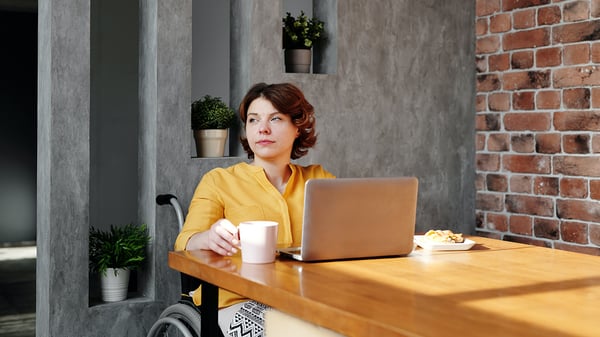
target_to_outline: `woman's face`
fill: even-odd
[[[255,156],[255,160],[282,160],[289,161],[293,147],[294,140],[298,137],[299,133],[298,129],[292,122],[290,116],[277,111],[270,101],[262,97],[260,97],[252,101],[248,108],[246,124],[245,130],[248,143]]]

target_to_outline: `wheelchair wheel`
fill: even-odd
[[[177,303],[166,308],[161,314],[158,320],[152,328],[148,336],[173,337],[200,337],[201,325],[201,316],[197,309],[194,308],[187,304],[181,303]]]

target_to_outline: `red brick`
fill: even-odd
[[[533,48],[550,45],[550,32],[549,28],[539,28],[536,29],[504,34],[502,38],[502,45],[504,50],[512,50],[529,48]]]
[[[551,25],[559,23],[561,19],[561,11],[559,6],[551,6],[549,7],[542,7],[538,9],[538,25]]]
[[[554,26],[552,30],[552,40],[553,44],[598,40],[600,37],[600,20],[592,20],[594,21],[589,21],[574,23],[563,25]]]
[[[556,130],[563,131],[600,131],[600,111],[562,111],[554,113],[554,126]]]
[[[572,199],[556,199],[557,212],[557,216],[562,219],[571,219],[595,222],[600,223],[600,202],[596,201],[588,201]]]
[[[533,183],[533,188],[534,194],[541,195],[550,195],[554,196],[558,195],[559,187],[559,182],[558,178],[554,177],[542,176],[536,176]]]
[[[507,177],[506,175],[498,174],[488,174],[486,177],[486,182],[487,190],[491,191],[500,192],[504,192],[508,191],[508,182]]]
[[[485,148],[485,138],[486,138],[484,134],[476,134],[476,141],[475,139],[476,147],[476,151],[483,151]]]
[[[547,90],[543,91],[536,91],[536,99],[535,106],[539,109],[556,109],[560,108],[561,100],[560,91]],[[600,103],[600,96],[599,101]]]
[[[503,79],[503,85],[504,89],[509,90],[535,89],[546,88],[550,87],[550,70],[543,71],[531,71],[513,72],[504,74]]]
[[[535,143],[534,138],[532,134],[521,134],[517,135],[513,135],[511,138],[511,146],[513,151],[519,153],[530,153],[534,152],[535,148]]]
[[[505,11],[510,11],[515,9],[531,7],[548,4],[550,3],[550,0],[506,0],[502,1],[502,10]]]
[[[476,98],[476,110],[477,112],[486,111],[487,109],[487,100],[486,95],[477,95]]]
[[[490,53],[494,53],[500,49],[500,41],[498,37],[499,36],[487,36],[483,37],[477,38],[476,45],[476,54]]]
[[[487,229],[499,231],[504,232],[508,230],[508,223],[507,216],[502,214],[488,213],[487,218],[486,227]]]
[[[531,91],[520,91],[513,93],[513,110],[534,110],[535,106],[535,92]]]
[[[596,0],[591,0],[591,17],[600,17],[600,1]]]
[[[585,134],[565,134],[562,141],[563,145],[563,150],[565,153],[576,154],[586,154],[590,153],[589,139],[589,135]]]
[[[476,131],[487,131],[486,129],[486,125],[485,116],[487,116],[483,114],[479,114],[475,116],[475,127]]]
[[[600,135],[594,135],[592,139],[592,152],[595,153],[600,153]]]
[[[560,225],[561,236],[564,241],[582,244],[588,244],[588,235],[587,237],[588,228],[587,224],[577,222],[563,221]]]
[[[510,94],[506,93],[491,93],[488,97],[488,106],[490,111],[508,111],[510,108]]]
[[[586,198],[588,193],[587,188],[587,183],[585,179],[563,177],[565,178],[560,179],[560,183],[559,187],[560,191],[560,197],[577,198]]]
[[[505,197],[506,201],[505,202],[507,211],[512,213],[527,214],[542,216],[547,216],[549,217],[554,215],[554,206],[552,198],[546,197],[538,197],[522,195],[510,195],[510,194]]]
[[[477,170],[484,171],[498,171],[500,167],[500,156],[495,154],[486,154],[480,153],[476,155],[476,166]]]
[[[577,1],[564,4],[563,13],[563,17],[565,22],[579,21],[583,20],[588,19],[590,10],[589,5],[589,0],[587,1]]]
[[[477,36],[481,36],[487,34],[488,30],[488,23],[486,18],[480,18],[476,20],[476,34]]]
[[[500,89],[501,85],[501,83],[498,77],[498,75],[494,74],[485,74],[481,75],[477,75],[477,92],[482,92],[495,91]]]
[[[590,59],[590,49],[589,44],[585,43],[583,44],[578,44],[565,46],[563,51],[564,55],[563,61],[565,65],[569,65],[584,64],[589,63]]]
[[[576,109],[586,109],[590,108],[590,92],[589,88],[575,88],[571,89],[565,89],[563,92],[563,103],[565,108]]]
[[[555,156],[553,159],[554,174],[562,174],[572,176],[577,176],[600,177],[600,156]]]
[[[549,48],[545,48],[537,49],[535,59],[536,57],[536,63],[537,67],[551,67],[556,66],[561,64],[561,57],[562,49],[557,47],[551,47]]]
[[[499,11],[500,10],[500,6],[501,0],[476,0],[476,15],[479,16],[485,16]]]
[[[566,87],[600,85],[600,68],[596,66],[584,66],[582,67],[572,67],[556,69],[553,73],[553,77],[554,87],[557,88]]]
[[[592,44],[591,55],[591,59],[593,63],[600,63],[600,43],[598,42]]]
[[[522,175],[515,175],[511,176],[509,184],[511,192],[516,193],[531,193],[532,191],[532,179],[530,176]]]
[[[536,218],[533,225],[534,231],[536,237],[544,238],[553,240],[557,240],[560,238],[559,233],[559,221],[554,219],[548,219]]]
[[[594,87],[593,89],[592,87],[591,97],[592,103],[592,108],[599,108],[600,106],[600,88],[598,87]]]
[[[532,217],[523,215],[511,215],[509,220],[510,232],[517,234],[526,235],[532,235]]]
[[[546,154],[552,154],[561,152],[561,133],[543,133],[535,135],[536,145],[536,152]]]
[[[511,18],[510,14],[504,13],[502,14],[494,15],[490,17],[490,22],[489,29],[490,27],[490,32],[495,33],[505,32],[510,30],[511,28]]]
[[[475,224],[476,228],[483,228],[485,222],[484,217],[485,219],[485,214],[482,212],[478,212],[476,209],[475,216]],[[476,230],[477,232],[477,229]]]
[[[507,134],[491,134],[488,136],[487,149],[490,151],[498,152],[503,151],[508,151],[509,149],[509,135]]]
[[[476,56],[476,69],[477,73],[483,73],[487,72],[487,61],[486,56]]]
[[[514,236],[506,234],[503,236],[503,240],[508,241],[520,243],[529,245],[533,245],[548,248],[552,248],[552,243],[547,241],[548,240],[543,240],[535,239],[531,237],[515,236]]]
[[[505,54],[500,54],[490,55],[488,59],[488,66],[490,71],[501,71],[508,70],[510,67],[510,55],[507,53],[503,53]]]
[[[551,123],[551,115],[548,113],[507,113],[504,117],[504,125],[506,130],[515,131],[545,131],[550,129]]]
[[[596,245],[600,246],[600,225],[598,225],[590,224],[589,229],[589,239],[591,243]]]
[[[598,256],[600,255],[600,248],[598,247],[585,246],[577,244],[570,244],[558,241],[557,241],[555,242],[554,243],[554,248],[560,250],[568,251],[577,253],[581,254],[585,254],[589,255]]]
[[[596,200],[600,200],[600,180],[590,180],[590,196],[591,198]]]
[[[516,52],[512,54],[511,61],[511,65],[513,69],[525,69],[533,67],[533,52],[531,51],[519,51],[521,52]]]
[[[476,173],[475,184],[476,190],[479,191],[485,191],[486,189],[485,182],[486,184],[486,174],[480,173]]]
[[[517,11],[513,12],[513,29],[525,29],[530,28],[535,26],[535,9],[530,9],[526,10]]]
[[[476,195],[476,209],[482,210],[493,211],[503,211],[504,207],[504,194],[498,193],[484,193],[478,192]]]
[[[500,129],[499,115],[497,114],[483,114],[481,115],[477,115],[476,118],[476,127],[477,131],[496,131]]]
[[[520,173],[549,174],[551,173],[551,159],[549,156],[535,155],[505,155],[502,159],[502,165],[503,169],[511,172]]]

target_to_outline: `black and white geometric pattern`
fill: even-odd
[[[234,317],[230,324],[228,335],[231,337],[264,337],[264,314],[270,307],[255,301],[248,301],[236,312]]]

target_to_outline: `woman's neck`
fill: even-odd
[[[256,158],[252,164],[263,168],[265,172],[267,178],[275,188],[277,188],[282,194],[285,189],[285,187],[292,172],[288,162],[271,162],[256,160]]]

